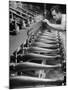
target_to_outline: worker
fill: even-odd
[[[44,19],[43,22],[47,23],[48,26],[53,30],[55,30],[59,32],[62,43],[63,43],[64,49],[66,52],[66,14],[62,14],[62,13],[59,6],[57,5],[53,6],[51,9],[51,13],[52,17],[55,22],[53,23],[51,23],[48,19]]]

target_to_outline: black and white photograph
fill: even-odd
[[[66,48],[66,27],[66,21],[67,19],[66,14],[67,16],[66,9],[66,4],[49,3],[35,2],[26,2],[25,0],[23,1],[11,1],[13,0],[9,1],[9,88],[12,89],[17,89],[22,88],[20,89],[27,88],[45,87],[62,86],[66,86]]]

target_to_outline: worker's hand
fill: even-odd
[[[49,21],[46,19],[44,19],[43,22],[47,23],[49,26]]]

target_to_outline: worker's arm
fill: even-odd
[[[49,23],[48,25],[53,28],[55,29],[64,31],[65,29],[65,25],[63,24],[58,25],[60,24],[53,24]]]
[[[66,23],[65,19],[62,19],[61,24],[53,24],[51,23],[46,19],[43,21],[46,22],[51,28],[63,31],[66,29]]]

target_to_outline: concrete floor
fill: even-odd
[[[12,35],[9,36],[10,40],[9,38],[9,52],[11,56],[13,52],[23,43],[24,43],[27,37],[27,30],[23,29],[25,30],[20,30],[20,32],[16,35],[12,36]]]

